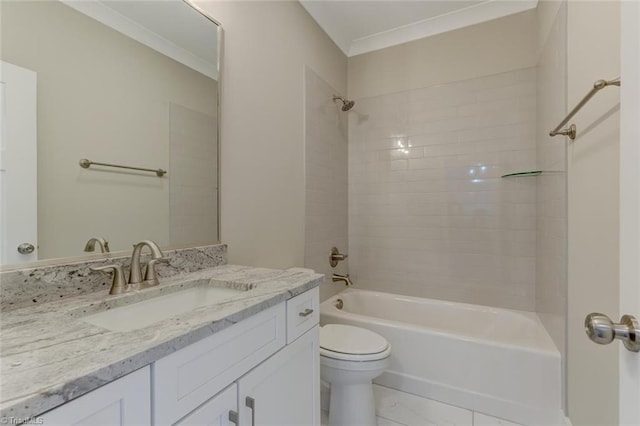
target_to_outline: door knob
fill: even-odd
[[[609,317],[600,313],[590,313],[585,319],[585,331],[588,336],[593,342],[604,345],[612,342],[616,339],[622,340],[624,345],[629,351],[640,352],[640,325],[635,317],[630,315],[623,315],[619,323],[613,323]]]
[[[21,254],[30,254],[34,252],[35,248],[33,244],[27,243],[22,243],[17,247],[17,251]]]

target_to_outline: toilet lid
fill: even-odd
[[[378,334],[369,330],[353,326],[338,324],[328,324],[320,328],[320,347],[326,351],[337,353],[355,355],[363,355],[378,354],[386,351],[389,347],[387,340]]]

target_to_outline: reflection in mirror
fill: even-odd
[[[219,26],[182,0],[140,1],[2,1],[1,5],[1,66],[0,99],[2,123],[1,212],[2,231],[1,264],[13,264],[45,259],[82,255],[92,238],[106,242],[111,251],[129,250],[134,242],[150,238],[165,248],[218,243],[218,52]],[[153,170],[148,171],[93,164],[83,169],[80,160]],[[163,176],[156,169],[168,171]],[[99,253],[104,244],[93,252]]]

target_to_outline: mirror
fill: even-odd
[[[155,240],[163,249],[219,243],[218,204],[219,42],[222,30],[217,23],[183,0],[137,1],[106,0],[44,1],[3,0],[0,4],[1,30],[1,66],[0,97],[2,124],[0,171],[2,194],[1,218],[2,232],[1,263],[6,265],[87,254],[85,244],[94,237],[94,254],[107,242],[110,251],[130,250],[133,243],[145,239]]]

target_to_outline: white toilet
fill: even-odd
[[[339,324],[328,324],[320,328],[320,351],[321,379],[330,384],[329,426],[376,426],[375,407],[372,384],[372,380],[378,376],[388,367],[391,348],[386,339],[378,334],[363,328]]]

